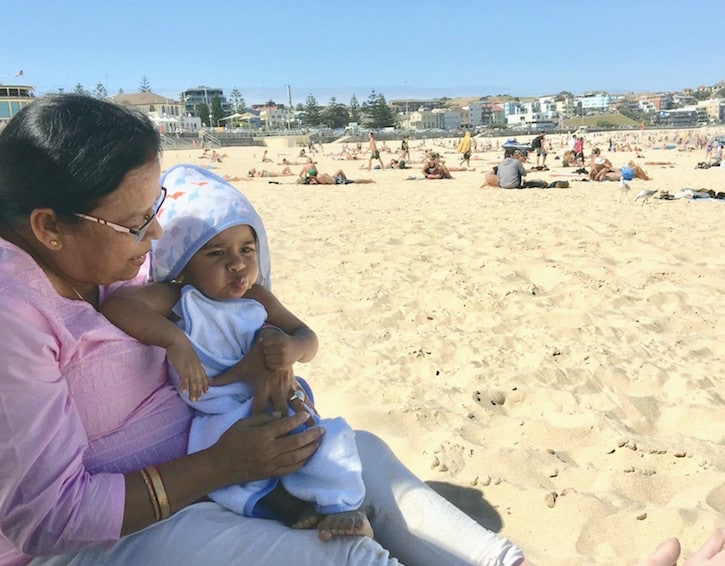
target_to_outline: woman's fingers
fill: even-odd
[[[286,475],[302,467],[318,448],[320,438],[325,431],[320,427],[312,427],[298,434],[277,439],[276,446],[279,452],[273,463],[275,469],[273,475],[280,476]]]
[[[725,529],[718,527],[706,541],[698,551],[697,551],[685,562],[685,566],[696,566],[706,564],[716,566],[720,566],[725,565]]]

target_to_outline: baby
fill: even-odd
[[[191,165],[178,165],[161,176],[169,195],[157,218],[165,231],[152,247],[152,284],[120,290],[104,303],[101,311],[117,326],[143,342],[165,347],[172,370],[171,376],[182,396],[197,411],[190,430],[188,453],[194,453],[209,447],[235,422],[267,408],[267,399],[255,399],[252,386],[230,371],[250,351],[255,340],[259,340],[269,376],[292,371],[293,363],[311,361],[319,347],[315,333],[293,314],[270,292],[270,257],[263,223],[247,199],[234,187],[207,170]],[[292,406],[286,411],[307,411],[312,415],[307,426],[318,424],[327,430],[318,449],[302,469],[280,478],[269,478],[223,488],[208,494],[213,500],[242,515],[281,519],[294,528],[317,528],[322,539],[337,535],[373,536],[367,515],[360,509],[365,493],[353,432],[342,418],[320,420],[307,401],[302,385],[283,393]]]

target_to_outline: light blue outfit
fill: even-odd
[[[269,250],[263,225],[252,205],[236,188],[207,170],[191,165],[178,165],[165,172],[160,180],[169,193],[158,217],[164,234],[152,244],[152,276],[155,281],[170,281],[177,277],[192,255],[213,237],[229,227],[242,224],[251,226],[256,234],[260,272],[256,284],[270,288],[270,265]],[[269,511],[257,505],[260,499],[273,490],[278,481],[295,497],[313,503],[318,513],[329,514],[359,509],[365,496],[361,464],[356,450],[354,432],[342,418],[315,420],[327,430],[318,449],[302,469],[280,479],[274,478],[225,487],[210,493],[211,499],[240,514],[252,517],[271,517]],[[185,286],[174,311],[180,318],[179,325],[190,339],[208,376],[215,376],[237,362],[248,353],[257,332],[267,318],[266,310],[259,302],[249,299],[218,301],[210,299],[191,286]],[[190,430],[188,452],[193,453],[209,447],[236,421],[251,416],[253,392],[248,383],[237,382],[212,388],[197,401],[191,402],[185,393],[181,396],[197,411]],[[178,389],[178,376],[173,370],[169,372]]]

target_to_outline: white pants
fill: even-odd
[[[368,492],[364,507],[368,507],[376,541],[366,537],[339,537],[323,542],[318,539],[316,530],[294,530],[274,521],[240,516],[212,502],[198,503],[183,509],[164,521],[154,524],[139,532],[124,537],[110,549],[95,549],[64,556],[36,559],[30,564],[47,566],[148,565],[158,566],[275,565],[317,566],[321,564],[363,566],[408,564],[412,566],[479,565],[517,566],[523,559],[523,552],[508,541],[485,529],[437,494],[405,468],[382,441],[370,433],[357,430],[356,440],[363,465],[363,478]]]

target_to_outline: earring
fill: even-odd
[[[50,244],[53,247],[57,247],[59,244],[60,243],[56,240],[52,240],[51,239]]]

